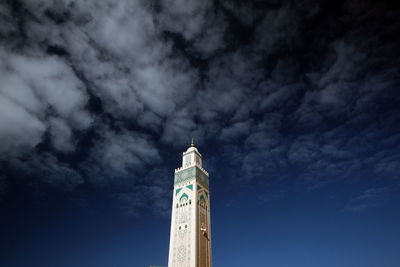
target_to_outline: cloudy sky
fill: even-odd
[[[353,1],[203,0],[1,0],[0,8],[0,265],[7,267],[85,267],[166,265],[167,261],[173,170],[178,167],[192,136],[204,158],[204,166],[210,173],[212,199],[213,261],[215,266],[334,267],[396,267],[400,261],[400,62],[400,10],[394,1]]]

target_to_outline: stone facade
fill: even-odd
[[[171,223],[170,241],[168,267],[211,267],[211,242],[210,209],[209,175],[202,167],[202,157],[193,144],[187,151],[183,153],[182,166],[175,171]]]

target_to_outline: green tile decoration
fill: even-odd
[[[185,193],[184,192],[180,198],[181,201],[183,198],[189,199],[187,198],[189,198],[187,194]]]
[[[176,192],[175,196],[176,195],[183,189],[181,188],[178,189],[177,188],[175,194]]]
[[[196,166],[194,166],[175,173],[175,177],[174,182],[176,184],[196,179],[208,187],[209,183],[209,179],[206,173],[204,173],[201,169]]]

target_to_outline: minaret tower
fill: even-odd
[[[191,145],[186,152],[183,152],[182,167],[175,169],[174,186],[172,206],[171,226],[168,267],[211,267],[211,246],[210,211],[209,176],[207,171],[202,168],[202,157],[195,146],[193,139]]]

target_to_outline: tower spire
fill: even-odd
[[[191,147],[194,147],[194,138],[192,137],[191,143]]]

